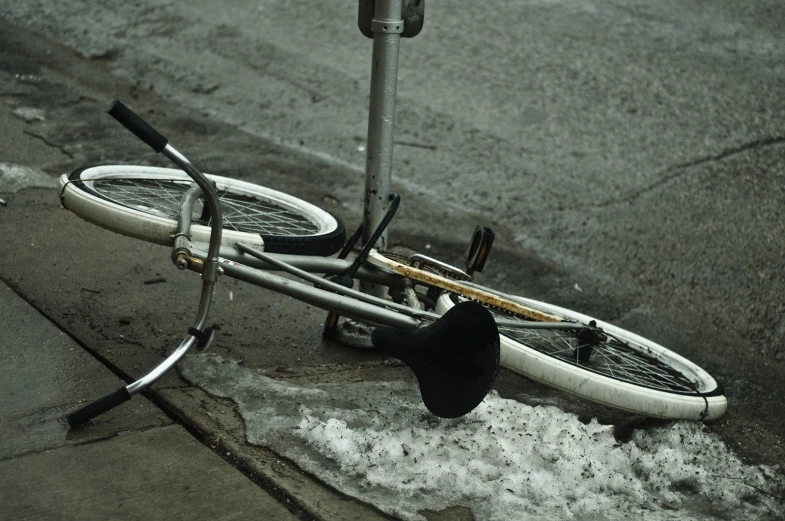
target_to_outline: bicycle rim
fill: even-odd
[[[85,168],[76,171],[66,178],[61,178],[64,205],[85,219],[117,232],[158,243],[170,244],[183,194],[194,184],[183,171],[171,169],[122,165]],[[343,225],[326,212],[300,199],[257,185],[218,176],[207,175],[215,182],[223,213],[224,243],[230,245],[242,240],[270,252],[330,255],[338,250],[344,242],[345,234]],[[191,235],[196,242],[207,242],[209,235],[210,215],[199,200],[193,209]]]
[[[509,300],[542,312],[558,316],[577,325],[595,322],[607,338],[593,345],[592,354],[588,361],[580,361],[575,354],[580,343],[574,330],[527,329],[500,327],[502,349],[501,366],[534,380],[606,405],[645,415],[670,419],[715,420],[724,414],[727,404],[721,388],[713,378],[697,365],[658,344],[613,325],[567,309],[530,299],[509,296]],[[494,315],[507,319],[529,320],[515,313],[488,306]],[[438,311],[442,312],[452,306],[455,297],[445,294],[440,297]]]

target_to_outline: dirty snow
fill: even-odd
[[[39,169],[17,164],[9,163],[0,163],[0,193],[14,193],[26,188],[36,187],[51,188],[57,186],[57,181]]]
[[[611,426],[580,422],[576,416],[551,406],[531,406],[491,394],[473,413],[451,421],[430,416],[422,405],[414,381],[393,382],[327,383],[299,385],[273,379],[243,367],[237,362],[214,355],[202,354],[185,359],[180,366],[184,376],[211,394],[235,400],[246,424],[248,442],[271,447],[329,484],[388,513],[409,520],[424,520],[419,512],[461,505],[470,508],[478,520],[543,519],[681,519],[773,519],[785,515],[782,499],[785,481],[779,469],[746,465],[700,423],[681,422],[636,432],[628,443],[617,443]]]

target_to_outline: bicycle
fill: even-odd
[[[360,229],[345,243],[345,226],[327,212],[300,199],[257,185],[201,172],[163,136],[117,100],[107,112],[157,152],[171,159],[180,169],[119,165],[82,168],[61,177],[60,199],[63,206],[88,221],[124,235],[172,247],[171,257],[178,269],[200,272],[203,282],[196,319],[178,348],[145,376],[66,415],[73,428],[129,400],[131,396],[146,389],[171,368],[193,347],[206,349],[216,332],[207,323],[213,288],[219,276],[227,276],[293,297],[329,311],[324,333],[335,336],[340,315],[375,327],[369,339],[375,348],[408,364],[417,378],[425,406],[436,416],[452,418],[464,415],[478,405],[490,389],[500,366],[534,380],[606,405],[641,414],[668,419],[715,420],[725,412],[727,402],[721,386],[703,369],[668,349],[621,328],[565,308],[492,290],[473,282],[473,273],[482,271],[495,237],[490,229],[477,226],[470,242],[463,270],[419,254],[407,258],[373,249],[401,201],[396,195],[378,228],[353,260],[348,258],[360,236]],[[389,287],[392,300],[353,290],[355,279]],[[270,272],[283,271],[304,281],[300,282]]]

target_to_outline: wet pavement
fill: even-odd
[[[123,382],[92,355],[4,284],[0,284],[0,311],[6,336],[0,361],[3,395],[0,411],[3,442],[0,449],[0,496],[5,516],[15,519],[162,519],[166,518],[241,519],[257,516],[267,519],[298,519],[287,508],[260,488],[158,408],[142,397],[93,421],[88,429],[69,429],[63,415],[99,393],[119,387]]]
[[[3,349],[4,442],[1,447],[3,476],[24,475],[2,491],[20,517],[55,517],[55,505],[63,505],[60,518],[162,517],[174,503],[150,501],[146,512],[127,505],[135,498],[154,497],[159,483],[177,482],[182,505],[192,505],[197,514],[201,500],[223,497],[208,518],[245,518],[250,511],[319,519],[369,519],[386,516],[372,506],[345,495],[270,449],[247,444],[244,421],[232,401],[208,394],[173,372],[156,385],[149,398],[138,397],[79,431],[68,432],[61,415],[75,405],[143,374],[180,340],[195,311],[199,280],[172,267],[165,248],[127,239],[79,220],[59,206],[56,190],[47,181],[86,163],[166,164],[103,113],[108,100],[121,98],[157,126],[207,171],[235,176],[293,193],[340,216],[350,229],[358,224],[362,178],[348,164],[265,138],[251,129],[204,112],[116,73],[112,53],[86,55],[3,20],[0,54],[0,199],[0,235],[5,238],[0,263],[4,331],[13,331]],[[783,151],[775,128],[745,140],[699,153],[704,160],[680,159],[679,167],[655,166],[653,171],[665,174],[620,198],[603,199],[588,209],[574,204],[550,224],[549,240],[565,243],[566,257],[538,247],[538,237],[520,240],[517,222],[499,222],[499,241],[483,283],[589,312],[656,339],[696,361],[725,384],[730,403],[726,417],[708,426],[748,463],[778,464],[785,459],[783,391],[785,384],[779,317],[781,291]],[[277,379],[311,382],[407,381],[409,374],[376,354],[344,348],[321,339],[323,312],[233,281],[220,281],[211,320],[221,327],[211,353],[227,356]],[[458,257],[475,223],[501,220],[496,214],[454,200],[435,205],[432,195],[403,177],[401,186],[404,205],[393,235],[396,246],[428,251],[448,260]],[[505,372],[496,386],[501,395],[530,403],[543,403],[615,426],[620,434],[657,427],[665,423],[614,411],[545,389]],[[583,236],[562,232],[557,222],[570,212],[587,222]],[[455,507],[424,514],[429,519],[468,519],[467,509]],[[36,185],[23,189],[9,180],[23,168]],[[655,262],[646,262],[647,251],[667,252]],[[589,248],[585,245],[602,240],[612,248]],[[666,276],[661,296],[652,290]],[[111,487],[112,468],[122,478]]]

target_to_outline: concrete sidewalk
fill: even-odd
[[[96,397],[96,390],[117,388],[123,383],[97,360],[4,284],[0,283],[0,313],[4,335],[3,348],[0,352],[0,378],[3,390],[0,408],[0,501],[5,519],[105,520],[110,519],[298,519],[295,515],[234,467],[199,442],[181,426],[144,398],[138,397],[127,406],[110,412],[91,422],[90,428],[69,430],[63,414]]]

